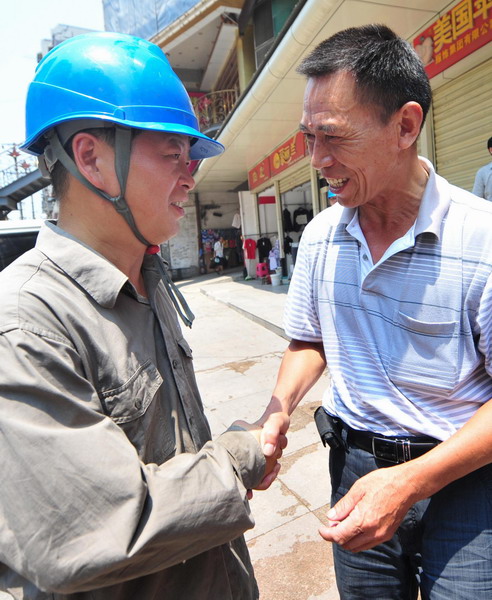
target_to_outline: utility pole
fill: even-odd
[[[15,173],[15,177],[16,181],[19,177],[18,172],[18,160],[17,160],[20,155],[20,153],[17,149],[17,148],[15,144],[13,144],[11,150],[8,154],[13,158],[15,167],[14,166]],[[23,219],[23,210],[22,201],[18,203],[18,207],[20,211],[20,218]]]

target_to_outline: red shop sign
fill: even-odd
[[[249,189],[253,189],[257,187],[270,179],[270,166],[269,159],[265,158],[248,172],[248,177]]]
[[[298,132],[278,147],[266,158],[259,163],[248,172],[249,190],[254,189],[275,175],[283,171],[307,155],[307,149],[303,133]]]
[[[429,27],[418,35],[413,41],[414,48],[422,60],[429,78],[434,76],[448,68],[486,44],[492,41],[492,0],[462,0],[439,18]]]

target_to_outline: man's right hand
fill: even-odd
[[[273,412],[269,414],[265,413],[261,419],[256,424],[262,427],[262,437],[261,444],[265,457],[274,456],[280,446],[283,451],[287,444],[286,434],[290,424],[290,418],[288,414],[284,412]],[[282,446],[285,440],[285,444],[282,448]]]
[[[265,490],[271,485],[277,476],[280,469],[280,464],[278,461],[287,445],[287,438],[285,434],[288,428],[289,422],[289,417],[285,415],[273,419],[266,429],[260,423],[250,424],[244,421],[236,421],[234,424],[239,426],[246,430],[254,436],[264,452],[266,463],[264,476],[262,480],[254,489],[259,490]]]

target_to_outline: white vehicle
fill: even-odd
[[[40,219],[34,220],[24,220],[0,221],[0,271],[25,252],[34,247],[39,230],[44,221]]]

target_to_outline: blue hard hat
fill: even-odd
[[[220,143],[201,133],[186,89],[172,69],[165,55],[158,46],[135,36],[117,33],[103,32],[79,35],[65,41],[52,49],[38,64],[33,82],[29,86],[26,105],[26,140],[21,147],[28,152],[37,155],[42,154],[47,143],[44,134],[64,123],[77,120],[94,119],[133,128],[181,134],[193,138],[190,154],[191,160],[207,158],[220,154],[225,148]]]

